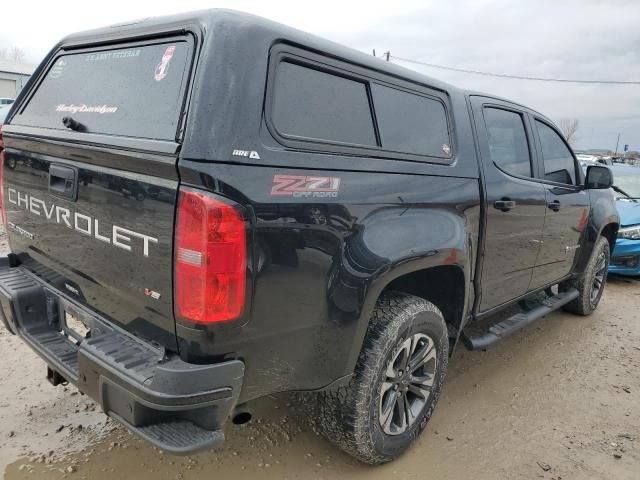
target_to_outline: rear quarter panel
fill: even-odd
[[[180,161],[180,173],[184,183],[209,190],[233,199],[245,207],[251,235],[250,308],[242,319],[201,330],[178,324],[182,355],[243,358],[247,366],[242,396],[245,400],[282,390],[311,390],[321,388],[353,371],[376,299],[389,282],[402,274],[438,265],[455,265],[464,271],[466,280],[470,283],[479,223],[479,188],[478,179],[364,172],[325,172]],[[271,195],[275,176],[284,174],[340,177],[340,190],[337,198],[313,200]]]

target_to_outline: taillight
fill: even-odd
[[[244,219],[239,210],[209,194],[190,189],[181,189],[179,193],[176,234],[175,275],[175,295],[176,315],[181,319],[198,323],[210,323],[235,319],[242,314],[245,301],[246,275],[246,235]]]
[[[7,224],[5,207],[4,186],[4,168],[5,158],[4,147],[4,143],[2,135],[2,125],[0,125],[0,207],[2,215],[2,221],[6,233],[7,230]]]

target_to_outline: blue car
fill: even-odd
[[[614,177],[614,188],[617,207],[620,218],[620,228],[609,268],[610,273],[625,275],[640,276],[640,168],[627,166],[616,166],[611,167]]]

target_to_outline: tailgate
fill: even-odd
[[[155,40],[150,44],[135,43],[63,53],[56,57],[35,92],[17,111],[5,129],[4,194],[10,247],[26,267],[56,288],[135,334],[171,349],[176,349],[172,286],[174,219],[178,185],[176,166],[179,145],[177,138],[189,70],[191,45],[187,36]]]

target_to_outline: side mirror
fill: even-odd
[[[589,166],[587,169],[585,184],[585,189],[610,189],[613,185],[613,175],[611,171],[608,167],[595,165],[597,166]]]

